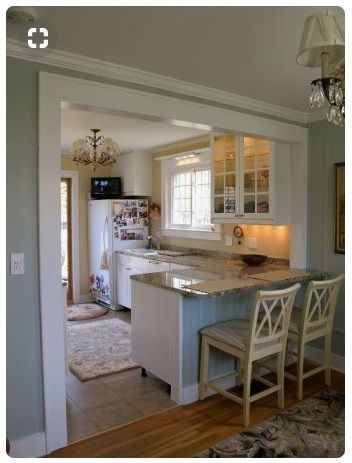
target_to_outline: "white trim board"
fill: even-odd
[[[71,178],[71,210],[72,232],[72,241],[71,239],[72,247],[72,292],[73,302],[78,303],[81,297],[80,292],[80,269],[79,246],[79,198],[78,194],[79,184],[79,175],[78,171],[70,170],[61,170],[61,177]]]
[[[30,435],[17,440],[10,441],[10,457],[15,458],[35,458],[44,456],[46,453],[45,437],[45,433],[38,433],[36,434]]]
[[[243,110],[252,111],[302,124],[307,124],[309,115],[307,113],[231,93],[165,76],[137,69],[60,50],[48,49],[44,55],[39,50],[26,48],[19,40],[7,39],[7,56],[15,58],[37,62],[48,65],[64,68],[126,82],[150,87],[182,95],[206,100],[210,106],[211,102],[224,105]]]
[[[312,360],[316,362],[322,363],[324,360],[324,351],[321,349],[312,346],[306,345],[305,348],[305,357]],[[332,353],[331,358],[331,363],[332,369],[336,370],[340,372],[345,372],[345,357],[342,356],[334,353]]]
[[[65,348],[65,329],[57,330],[58,325],[64,327],[64,312],[62,308],[61,270],[60,259],[60,204],[59,200],[61,169],[60,129],[62,101],[132,113],[142,116],[153,116],[159,120],[178,120],[184,123],[200,123],[209,125],[216,129],[249,133],[287,142],[293,147],[294,161],[298,171],[307,170],[308,160],[308,129],[303,127],[239,112],[138,90],[39,71],[39,227],[40,299],[43,363],[44,401],[46,444],[46,454],[67,445],[65,381],[66,362],[64,354]],[[297,174],[293,182],[293,197],[299,197],[299,205],[293,210],[292,249],[296,252],[291,256],[294,267],[306,267],[307,229],[307,176]]]

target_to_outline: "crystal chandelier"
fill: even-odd
[[[117,143],[112,140],[112,138],[105,138],[96,134],[102,130],[94,128],[96,129],[90,129],[93,134],[92,136],[87,136],[86,139],[79,139],[75,141],[72,146],[73,156],[73,160],[76,164],[91,165],[94,171],[99,165],[104,166],[108,166],[114,164],[116,160],[115,156],[120,153]]]
[[[311,16],[306,19],[297,60],[298,64],[310,67],[321,67],[322,73],[322,77],[311,82],[311,94],[309,98],[309,104],[310,108],[321,108],[327,100],[329,107],[327,114],[328,121],[340,126],[344,126],[345,114],[345,93],[344,62],[345,46],[343,26],[342,20],[331,11],[323,11],[319,13]]]

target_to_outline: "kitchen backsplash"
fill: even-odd
[[[289,259],[290,255],[290,231],[290,226],[251,225],[241,225],[244,232],[244,237],[239,240],[235,238],[233,231],[234,225],[228,224],[222,225],[222,239],[218,241],[212,240],[204,240],[184,238],[166,237],[161,237],[161,244],[168,246],[179,246],[187,248],[192,248],[221,251],[228,253],[249,254],[249,253],[262,254],[275,258],[284,259]],[[151,221],[151,233],[157,236],[160,232],[160,221]],[[257,238],[257,245],[256,249],[250,249],[248,245],[249,238]],[[232,237],[232,246],[226,246],[225,237],[228,236]]]

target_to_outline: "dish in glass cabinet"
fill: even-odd
[[[267,259],[267,256],[264,255],[252,254],[241,255],[241,260],[248,265],[254,266],[263,264]]]

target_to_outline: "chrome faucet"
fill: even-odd
[[[154,243],[155,249],[160,250],[160,240],[158,238],[151,235],[150,234],[147,238],[150,243],[151,241],[151,247],[153,242]]]

